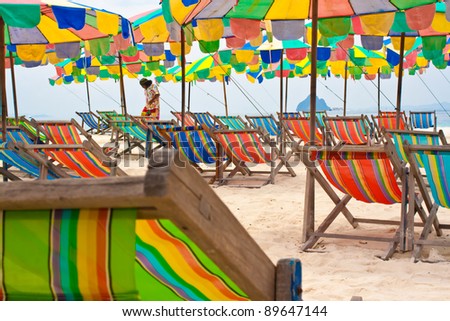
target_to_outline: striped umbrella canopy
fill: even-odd
[[[7,45],[9,50],[17,53],[18,57],[26,61],[42,61],[49,45],[53,45],[57,56],[61,58],[72,58],[80,55],[80,48],[83,46],[96,56],[107,53],[113,50],[125,49],[131,43],[132,35],[129,21],[117,14],[61,0],[0,0],[0,47]],[[3,132],[5,135],[7,110],[6,106],[5,63],[5,56],[4,51],[0,49],[0,87],[2,99],[1,103]]]

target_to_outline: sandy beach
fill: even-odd
[[[414,264],[411,258],[411,252],[396,252],[390,260],[384,261],[377,257],[386,251],[387,243],[366,241],[335,239],[321,239],[311,252],[301,252],[306,169],[302,164],[297,162],[294,168],[298,176],[278,175],[274,185],[267,185],[260,188],[247,188],[226,186],[212,187],[217,194],[224,202],[274,263],[281,258],[292,257],[301,258],[303,270],[303,298],[307,301],[349,300],[353,296],[360,296],[367,301],[418,300],[450,300],[450,248],[426,246],[422,255],[423,261]],[[349,210],[357,217],[368,216],[393,220],[398,220],[400,213],[399,205],[368,204],[353,200],[348,205]],[[320,223],[333,207],[333,203],[318,185],[316,187],[316,225]],[[354,231],[358,233],[384,236],[393,234],[395,227],[387,225],[362,224]],[[120,165],[131,175],[140,175],[146,171],[146,161],[135,159]],[[342,215],[329,227],[329,232],[351,232],[353,229]],[[437,212],[442,223],[449,222],[450,210],[442,208]],[[446,138],[450,141],[450,128],[445,128]],[[107,136],[100,136],[96,139],[104,140]],[[444,235],[448,237],[450,232],[444,230]],[[416,235],[421,230],[416,227]]]

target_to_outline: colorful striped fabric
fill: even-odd
[[[137,238],[136,243],[136,259],[139,265],[136,279],[142,300],[217,300],[221,301],[228,300],[247,300],[246,296],[193,242],[170,221],[166,220],[148,220],[137,222],[136,231]]]
[[[47,149],[42,149],[46,155],[64,165],[74,171],[79,175],[84,178],[97,177],[106,177],[110,176],[111,172],[110,168],[102,164],[101,160],[91,152],[83,148],[79,148]]]
[[[117,112],[113,110],[114,111],[97,111],[100,117],[106,121],[107,121],[112,118],[111,117],[119,115],[118,114]]]
[[[216,116],[222,123],[230,129],[233,130],[241,130],[247,128],[247,127],[240,117],[238,116]]]
[[[373,203],[392,204],[401,202],[401,191],[397,183],[395,175],[390,161],[388,157],[385,153],[361,153],[337,152],[325,153],[319,152],[316,159],[320,161],[320,166],[324,173],[330,183],[342,192],[349,195],[358,200],[369,203]]]
[[[197,121],[200,125],[204,125],[208,127],[213,129],[215,128],[215,124],[214,120],[208,113],[204,113],[196,112],[197,113],[192,113],[195,117]]]
[[[184,117],[184,121],[185,121],[184,125],[187,126],[195,126],[196,124],[195,119],[193,119],[191,115],[187,114],[185,114]],[[172,112],[172,113],[176,118],[179,124],[181,125],[182,123],[182,116],[181,112]]]
[[[305,144],[310,142],[310,135],[311,131],[309,118],[303,117],[299,117],[295,118],[287,119],[282,120],[293,134],[295,136],[301,139]],[[323,143],[323,135],[321,131],[316,127],[315,134],[315,142],[320,145],[324,144]]]
[[[450,208],[450,152],[448,151],[429,152],[419,151],[418,153],[423,162],[428,182],[435,202],[440,206]]]
[[[188,128],[184,130],[180,128],[175,128],[167,131],[168,134],[174,147],[178,150],[190,161],[197,164],[202,163],[207,164],[211,164],[216,162],[217,153],[216,146],[214,142],[207,132],[202,129],[196,128]]]
[[[394,129],[405,130],[406,128],[406,124],[405,120],[401,115],[399,123],[399,127],[397,129],[397,119],[395,114],[393,115],[385,115],[377,116],[378,122],[378,126],[381,128],[390,129]]]
[[[156,124],[148,123],[146,124],[149,128],[149,134],[152,133],[152,136],[154,140],[158,143],[162,143],[166,142],[166,139],[160,134],[159,130],[167,130],[175,127],[174,126],[173,124]],[[150,139],[150,137],[148,137],[147,140],[148,142]]]
[[[57,123],[42,123],[41,125],[44,130],[46,135],[52,143],[57,144],[81,144],[84,142],[79,135],[76,127],[71,123],[63,123],[65,124]]]
[[[318,123],[320,127],[325,128],[325,123],[323,117],[327,117],[327,112],[325,111],[316,111],[316,117],[317,123]],[[308,118],[310,118],[310,112],[308,111],[303,111],[303,115]]]
[[[346,144],[358,145],[367,144],[368,142],[368,136],[364,124],[363,118],[351,119],[327,118],[327,123],[329,128],[334,135],[337,139],[337,140]]]
[[[423,129],[432,128],[435,126],[434,121],[434,112],[422,112],[420,113],[410,113],[411,125],[412,123],[413,128],[418,128]]]
[[[72,209],[70,210],[12,211],[0,212],[0,237],[1,247],[0,300],[138,300],[138,295],[134,276],[135,260],[135,230],[136,210],[116,210],[112,213],[107,209]]]
[[[257,133],[255,132],[235,131],[237,132],[220,132],[214,133],[217,139],[226,152],[227,155],[231,155],[233,158],[244,162],[260,164],[270,162],[272,158],[271,153],[267,153],[262,145]]]
[[[33,137],[38,137],[38,132],[36,128],[28,123],[28,122],[22,119],[19,119],[18,123],[14,118],[7,118],[7,125],[12,126],[22,126],[32,134],[35,136]],[[41,141],[45,141],[48,139],[47,138],[44,133],[40,132],[39,133],[39,138]]]
[[[280,135],[281,131],[276,122],[271,116],[262,116],[260,117],[248,117],[248,118],[251,122],[253,127],[256,128],[261,128],[271,136],[276,136]]]
[[[398,155],[399,155],[400,159],[406,163],[408,162],[408,159],[404,149],[404,143],[406,140],[409,145],[421,145],[436,146],[440,145],[440,139],[438,135],[419,133],[410,132],[408,133],[404,133],[390,132],[389,134],[391,135]],[[415,154],[415,158],[418,165],[423,168],[424,166],[422,158],[419,154]]]
[[[298,112],[283,112],[281,115],[282,119],[290,119],[294,118],[295,119],[300,117],[300,113]]]
[[[96,119],[92,113],[88,112],[77,112],[77,113],[83,121],[90,129],[95,130],[97,131],[106,129],[109,127],[106,123],[100,122]]]

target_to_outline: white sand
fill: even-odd
[[[308,301],[321,300],[348,300],[355,295],[362,296],[365,301],[378,300],[450,300],[450,249],[441,247],[427,247],[423,252],[423,258],[432,263],[412,263],[410,252],[402,253],[396,252],[388,262],[375,257],[384,253],[389,244],[380,242],[334,239],[321,239],[313,252],[300,252],[301,244],[306,170],[300,163],[294,167],[298,177],[291,177],[287,175],[277,175],[275,184],[253,189],[222,186],[214,189],[217,193],[274,263],[281,258],[292,257],[301,258],[303,269],[303,298]],[[398,206],[374,205],[351,200],[348,207],[354,216],[393,219],[398,219],[400,211]],[[316,183],[316,227],[333,207],[333,203]],[[370,233],[383,236],[392,235],[395,227],[385,225],[361,224],[355,231],[359,234]],[[352,232],[352,228],[342,215],[332,224],[328,231],[337,233]],[[139,167],[138,160],[133,160],[129,166],[123,168],[131,175],[138,175],[145,172],[145,165],[142,161]],[[442,223],[450,222],[450,210],[441,208],[437,213]],[[450,142],[450,128],[445,129],[447,138]],[[450,232],[444,230],[444,235],[448,237]]]

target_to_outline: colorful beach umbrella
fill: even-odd
[[[93,8],[61,0],[0,0],[0,47],[7,45],[9,50],[17,53],[18,57],[25,61],[42,61],[49,46],[53,46],[57,56],[61,58],[73,58],[80,54],[80,48],[84,45],[95,57],[107,53],[113,50],[125,49],[132,41],[131,26],[127,20],[119,15],[103,10]],[[4,135],[6,131],[6,119],[7,115],[5,85],[5,57],[4,50],[0,50],[0,66],[1,80],[0,87],[2,99],[2,125]]]

